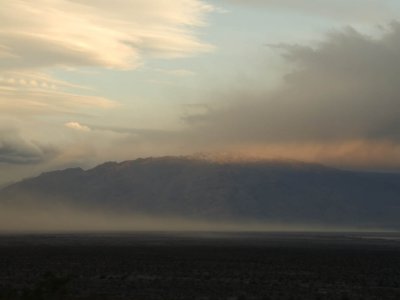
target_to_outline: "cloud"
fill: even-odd
[[[294,142],[280,143],[239,144],[230,146],[228,153],[242,159],[260,160],[261,159],[292,159],[309,162],[318,162],[330,166],[334,166],[338,168],[347,169],[383,171],[396,171],[400,170],[400,144],[389,140],[378,141],[366,140],[347,140],[349,141],[319,142],[306,142],[298,143]],[[220,149],[227,149],[226,147]]]
[[[265,157],[284,157],[321,162],[342,167],[382,169],[400,169],[400,88],[397,82],[400,74],[400,25],[394,22],[375,37],[362,34],[351,27],[330,33],[320,42],[311,46],[284,44],[274,45],[269,48],[281,54],[285,62],[284,69],[290,69],[278,88],[266,90],[263,86],[270,86],[266,68],[260,62],[251,72],[260,76],[255,80],[231,81],[228,91],[215,90],[214,94],[209,94],[211,82],[195,95],[191,105],[184,105],[182,118],[183,128],[169,131],[131,128],[129,123],[106,115],[102,120],[90,118],[102,110],[112,108],[118,105],[115,101],[99,96],[89,88],[54,78],[51,71],[58,67],[78,68],[83,66],[120,69],[134,69],[150,58],[171,58],[191,55],[212,50],[211,46],[196,37],[196,29],[206,23],[204,17],[214,8],[202,1],[192,0],[117,0],[112,2],[104,0],[5,1],[0,0],[2,27],[0,34],[0,117],[13,116],[22,120],[26,131],[5,130],[0,123],[0,161],[9,164],[44,162],[43,170],[77,165],[88,166],[107,160],[131,159],[139,156],[228,151],[250,156]],[[296,1],[292,0],[250,1],[224,0],[245,5],[256,5],[348,21],[359,20],[380,20],[391,15],[389,1]],[[179,77],[194,75],[189,69],[151,69],[160,73]],[[42,141],[54,140],[60,150],[56,151],[33,139]],[[49,129],[48,138],[39,133]],[[41,123],[36,127],[36,122],[40,117]]]
[[[392,159],[392,165],[400,166],[400,87],[398,83],[400,72],[400,23],[393,23],[385,29],[380,37],[376,38],[362,34],[352,28],[345,29],[328,34],[325,39],[312,47],[308,46],[283,44],[275,46],[293,70],[284,76],[282,84],[277,88],[272,90],[248,89],[244,86],[236,86],[235,91],[224,93],[225,104],[218,107],[212,104],[222,99],[211,99],[209,105],[212,109],[191,115],[185,114],[183,118],[197,143],[226,149],[247,148],[252,152],[257,144],[259,152],[272,153],[267,147],[279,149],[291,157],[304,158],[297,149],[325,149],[329,154],[321,156],[321,151],[311,151],[309,157],[314,160],[336,163],[348,155],[346,161],[351,165],[351,159],[357,160],[357,155],[363,156],[363,164],[377,167],[379,165],[387,167]],[[380,156],[388,154],[386,163]],[[333,157],[334,148],[339,155]],[[254,70],[262,75],[264,70]],[[284,152],[285,147],[292,150]]]
[[[57,152],[55,148],[49,146],[45,146],[35,141],[23,138],[17,130],[18,129],[6,128],[3,127],[0,131],[0,164],[27,164],[40,163],[45,161],[49,159],[54,156]]]
[[[91,130],[88,126],[82,125],[78,122],[68,122],[64,124],[66,127],[71,129],[80,131],[87,132],[91,131]]]
[[[351,28],[331,34],[322,42],[314,48],[298,45],[278,45],[287,61],[294,66],[294,70],[285,76],[283,86],[275,90],[252,94],[244,88],[239,97],[229,93],[225,96],[228,104],[222,108],[210,110],[207,114],[203,114],[198,126],[203,132],[213,132],[216,138],[225,140],[262,141],[268,142],[287,141],[342,140],[357,138],[370,139],[379,139],[388,138],[398,140],[400,136],[400,112],[399,108],[400,90],[397,80],[400,70],[400,24],[394,23],[378,40],[361,34]],[[196,124],[192,118],[190,124]]]
[[[59,80],[53,78],[44,73],[38,72],[25,71],[23,72],[4,72],[0,77],[0,116],[5,114],[14,116],[24,114],[32,115],[39,114],[75,114],[84,112],[86,110],[93,112],[93,109],[109,109],[118,105],[115,101],[99,96],[87,95],[87,88],[78,86]]]
[[[109,68],[126,69],[134,68],[141,64],[144,57],[154,56],[164,58],[180,57],[210,51],[212,47],[196,38],[193,28],[205,25],[204,18],[206,13],[212,11],[213,7],[198,0],[157,0],[153,1],[139,0],[96,1],[60,0],[48,1],[44,0],[32,1],[22,0],[20,1],[1,1],[0,19],[2,20],[2,29],[0,33],[0,70],[31,69],[54,67],[79,66],[96,66]]]
[[[141,156],[185,154],[196,152],[227,152],[262,158],[289,158],[307,161],[314,161],[344,168],[400,170],[400,89],[397,80],[400,70],[400,24],[394,23],[385,29],[379,37],[373,37],[362,34],[352,28],[348,28],[328,34],[325,39],[312,46],[283,44],[274,45],[273,49],[282,55],[291,71],[285,75],[281,84],[272,90],[262,89],[264,70],[261,63],[259,69],[254,69],[254,74],[260,74],[261,86],[247,86],[247,81],[231,83],[236,88],[223,92],[216,90],[214,95],[206,94],[196,95],[196,99],[205,98],[209,99],[208,103],[194,102],[183,107],[183,129],[167,130],[152,130],[118,126],[114,124],[79,118],[67,122],[64,126],[85,132],[84,136],[71,133],[72,137],[57,157],[57,163],[68,163],[72,161],[79,165],[90,161],[91,165],[106,160],[124,160]]]
[[[206,25],[206,15],[214,9],[212,5],[200,0],[117,0],[111,2],[107,0],[39,0],[34,2],[26,0],[11,1],[0,0],[0,119],[13,117],[11,128],[4,122],[0,122],[0,161],[3,172],[2,180],[13,180],[18,177],[35,174],[40,171],[79,164],[85,166],[92,165],[105,157],[102,152],[111,153],[114,146],[113,141],[120,142],[124,133],[100,132],[83,125],[84,121],[92,120],[120,104],[87,86],[78,85],[58,78],[59,74],[64,74],[66,78],[73,78],[73,72],[82,70],[82,67],[96,68],[95,72],[106,69],[116,69],[120,70],[135,69],[149,59],[156,58],[168,59],[191,56],[197,54],[212,51],[213,47],[199,38],[196,33],[197,29]],[[166,72],[174,76],[188,76],[192,73],[183,69],[171,69]],[[46,146],[49,143],[57,145],[57,150]],[[25,163],[36,164],[23,169]],[[137,142],[131,133],[133,146]],[[76,131],[85,132],[84,136],[76,133]],[[107,122],[97,121],[103,124]]]
[[[70,89],[85,90],[91,90],[87,87],[69,83],[65,81],[55,79],[44,72],[22,70],[24,71],[5,71],[1,73],[0,80],[0,86],[3,88],[8,87],[33,88],[45,90]]]
[[[26,0],[12,1],[0,0],[0,17],[2,26],[0,32],[0,117],[33,118],[65,118],[55,121],[59,124],[72,116],[93,116],[104,110],[116,107],[118,103],[97,93],[90,88],[57,79],[58,70],[78,70],[82,67],[93,67],[105,69],[134,69],[150,58],[163,58],[167,59],[192,55],[212,50],[212,46],[196,38],[196,28],[206,25],[205,18],[206,14],[213,10],[212,6],[199,0],[156,0],[152,1],[140,0],[118,0],[114,1],[92,0],[83,1],[73,0],[39,0],[34,2]],[[172,74],[176,76],[189,75],[182,70],[172,70]]]

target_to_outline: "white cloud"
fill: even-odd
[[[64,124],[66,127],[72,129],[80,131],[87,132],[91,131],[91,130],[88,126],[82,125],[78,122],[74,122],[72,121]]]
[[[211,46],[199,40],[195,35],[194,28],[205,25],[204,16],[214,8],[200,0],[117,0],[113,1],[97,0],[18,0],[12,1],[0,0],[0,117],[9,116],[28,116],[43,114],[50,116],[56,114],[92,114],[97,109],[108,109],[117,106],[115,101],[96,95],[88,88],[57,79],[51,74],[60,67],[69,70],[78,70],[82,67],[90,67],[124,69],[133,69],[142,64],[145,59],[152,57],[171,58],[190,55],[211,50]],[[175,75],[187,75],[182,70]]]
[[[65,81],[55,79],[47,74],[42,72],[32,71],[25,71],[6,71],[1,73],[0,80],[0,86],[4,86],[11,85],[17,87],[27,86],[31,88],[39,88],[60,89],[81,89],[87,90],[90,88],[82,86],[69,83]]]
[[[118,103],[103,97],[83,94],[80,92],[89,90],[88,88],[76,85],[60,80],[55,79],[44,73],[33,71],[16,71],[12,72],[3,72],[0,77],[0,116],[4,115],[34,114],[74,113],[81,112],[85,109],[106,109],[115,107]]]
[[[0,0],[0,17],[2,24],[0,32],[0,69],[37,68],[60,66],[95,66],[124,69],[134,68],[140,64],[147,55],[165,58],[185,56],[211,50],[211,46],[198,40],[193,33],[193,28],[204,25],[204,14],[213,9],[211,5],[206,4],[199,0],[119,0],[115,1],[93,0],[84,1],[72,0],[39,0],[35,1],[25,0],[16,1]]]

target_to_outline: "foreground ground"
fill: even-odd
[[[190,234],[137,233],[133,234],[118,234],[6,235],[0,236],[0,299],[151,299],[175,300],[182,299],[369,299],[400,299],[400,242],[395,235],[317,234],[234,234],[200,233]]]

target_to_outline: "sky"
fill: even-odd
[[[375,171],[400,171],[400,11],[400,3],[395,0],[208,0],[113,0],[0,0],[0,185],[51,170],[72,167],[88,168],[105,161],[121,161],[140,157],[202,153],[254,158],[291,159],[321,163],[339,168]]]

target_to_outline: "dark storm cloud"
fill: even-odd
[[[30,141],[21,137],[17,130],[11,129],[4,129],[0,131],[0,163],[15,164],[28,164],[39,163],[45,161],[54,156],[56,151],[54,148],[45,146],[39,144],[34,141]]]
[[[390,140],[396,142],[400,140],[400,23],[392,23],[379,38],[364,35],[351,28],[329,34],[324,41],[313,47],[298,45],[275,45],[289,64],[294,66],[293,70],[285,76],[283,85],[276,90],[260,93],[245,92],[238,96],[232,94],[226,96],[228,104],[223,108],[211,110],[202,114],[198,123],[194,117],[188,122],[199,137],[208,140],[243,143],[318,142],[356,140]]]

